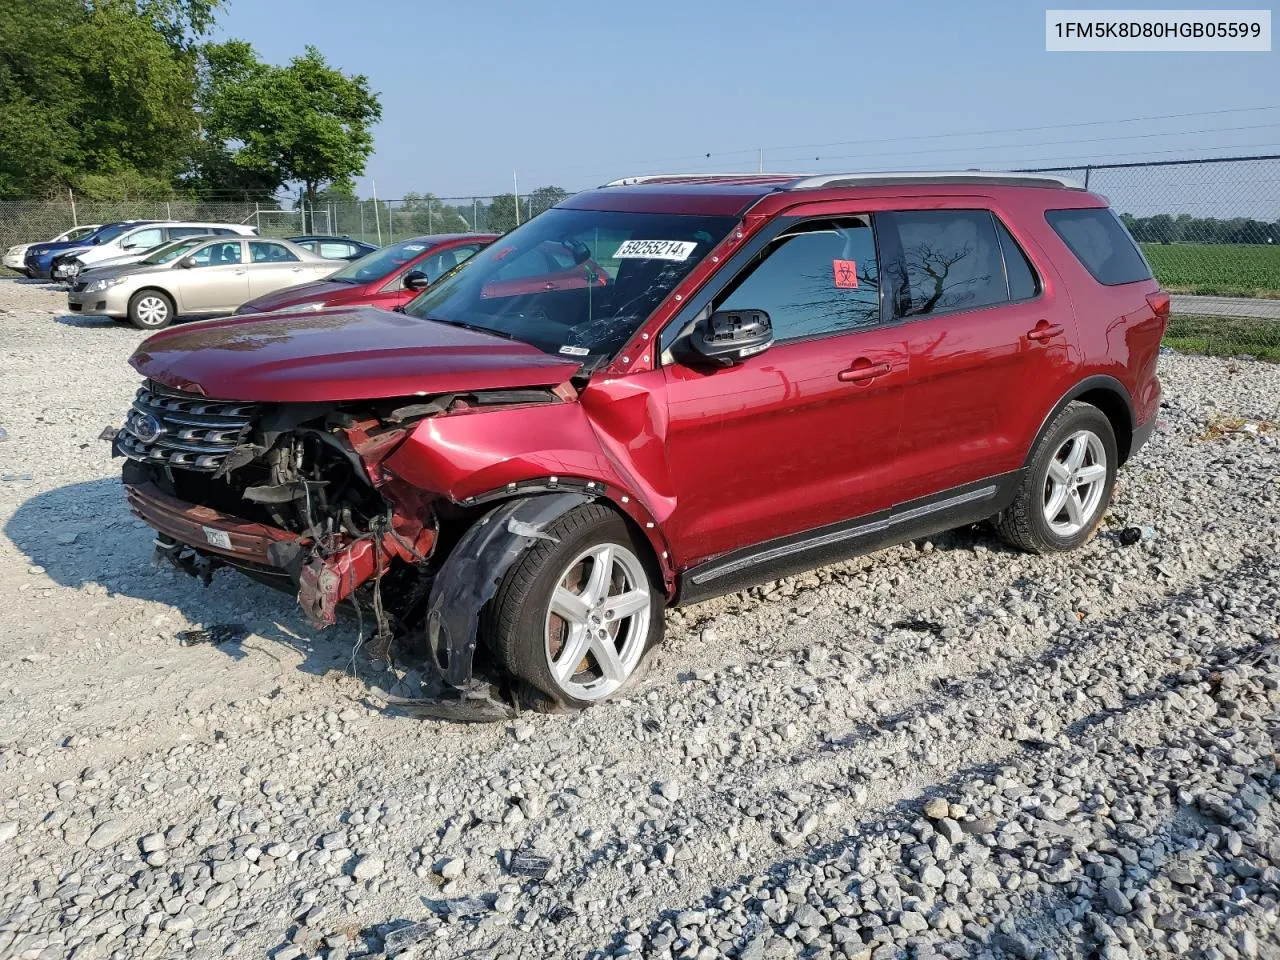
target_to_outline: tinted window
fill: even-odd
[[[221,234],[228,231],[213,229],[209,229],[198,226],[192,226],[190,227],[172,227],[168,228],[168,233],[171,238],[176,238],[194,236],[205,234]]]
[[[1008,297],[1003,260],[990,213],[986,211],[933,210],[889,213],[876,218],[882,229],[893,231],[896,241],[893,254],[885,263],[886,277],[893,282],[895,312],[900,318],[940,312],[971,309],[1006,301]]]
[[[717,309],[761,309],[769,314],[777,341],[859,329],[879,323],[879,274],[873,232],[868,220],[851,219],[804,226],[801,231],[782,235],[760,254],[755,266],[718,305]]]
[[[995,224],[1004,260],[1010,299],[1015,301],[1033,298],[1040,292],[1039,280],[1028,257],[1003,224],[996,217]]]
[[[353,251],[352,247],[348,244],[342,242],[332,241],[323,241],[319,243],[319,254],[323,257],[334,259],[344,258],[351,255]],[[308,249],[315,251],[315,247],[308,247]]]
[[[264,263],[297,262],[299,258],[291,251],[281,244],[261,241],[249,242],[250,258],[253,263]]]
[[[1097,281],[1106,285],[1115,285],[1150,279],[1152,274],[1143,257],[1123,226],[1109,208],[1091,208],[1085,209],[1046,211],[1046,219],[1075,256]]]
[[[237,264],[241,263],[241,243],[237,242],[228,242],[214,243],[204,247],[192,254],[192,259],[195,265],[199,267]]]
[[[427,249],[428,244],[422,240],[414,239],[376,250],[360,258],[331,276],[330,280],[354,283],[366,283],[384,278],[404,265]]]

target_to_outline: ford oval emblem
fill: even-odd
[[[141,442],[149,444],[157,441],[163,432],[163,428],[157,418],[150,414],[144,413],[133,418],[130,424],[130,430]]]

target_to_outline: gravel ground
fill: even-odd
[[[143,334],[109,322],[61,316],[61,294],[40,284],[0,281],[0,599],[0,958],[173,957],[664,957],[1280,957],[1280,563],[1280,365],[1171,356],[1162,359],[1167,404],[1157,436],[1126,471],[1107,527],[1073,556],[1035,558],[1011,552],[980,528],[921,541],[669,615],[669,637],[635,696],[573,716],[531,715],[509,724],[464,727],[394,715],[376,697],[396,679],[349,674],[354,625],[312,633],[287,598],[224,572],[209,586],[149,567],[150,534],[126,512],[100,428],[119,422],[137,384],[124,359]],[[253,633],[239,644],[179,646],[177,631],[222,622],[245,623]],[[1124,527],[1143,529],[1139,543],[1122,545]]]

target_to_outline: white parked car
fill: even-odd
[[[5,267],[25,275],[29,275],[24,263],[26,253],[32,242],[9,247],[0,261]],[[74,241],[86,236],[99,228],[99,224],[91,224],[74,227],[49,240],[39,242],[52,243]]]
[[[95,266],[104,261],[133,254],[143,256],[149,251],[171,240],[197,235],[228,236],[256,236],[255,228],[240,224],[174,221],[141,223],[105,242],[68,249],[54,257],[51,267],[51,277],[56,280],[70,279],[81,271]]]

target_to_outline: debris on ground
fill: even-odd
[[[179,645],[185,647],[207,644],[218,646],[226,643],[240,642],[247,638],[251,632],[244,624],[237,623],[216,624],[204,629],[196,629],[181,631],[176,635]]]
[[[548,874],[553,865],[553,859],[528,851],[521,850],[513,855],[508,866],[508,873],[514,875],[542,879]]]

